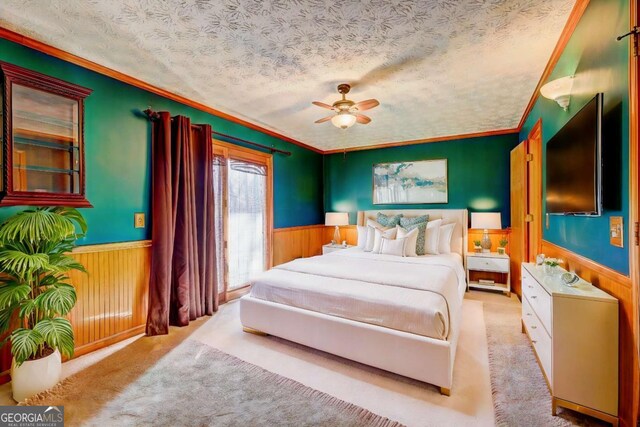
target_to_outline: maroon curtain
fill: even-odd
[[[158,335],[168,333],[169,324],[183,326],[202,315],[211,315],[218,308],[218,297],[215,271],[216,261],[214,230],[214,216],[212,169],[213,154],[210,125],[191,126],[190,120],[182,115],[171,118],[168,112],[160,112],[158,119],[153,122],[152,148],[152,260],[148,314],[146,330],[147,335]]]

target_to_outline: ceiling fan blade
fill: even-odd
[[[316,101],[313,101],[312,104],[318,106],[322,108],[324,108],[332,110],[334,109],[334,107],[325,103],[320,102]]]
[[[376,107],[380,104],[378,100],[374,99],[370,99],[368,100],[362,101],[357,103],[351,108],[356,109],[358,110],[356,111],[363,111],[371,109]]]
[[[362,124],[367,124],[371,122],[371,120],[369,117],[362,114],[355,114],[356,118],[356,122]]]
[[[328,116],[315,121],[314,123],[322,123],[331,120],[334,116],[332,115],[330,116]]]

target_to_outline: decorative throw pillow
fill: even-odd
[[[451,241],[453,233],[455,229],[456,225],[454,222],[449,224],[441,224],[439,228],[438,247],[438,252],[441,254],[446,254],[451,253]]]
[[[363,249],[365,248],[367,239],[367,226],[357,226],[357,247]]]
[[[424,248],[425,254],[438,254],[439,232],[440,226],[442,222],[442,218],[437,220],[429,221],[426,226],[425,239],[425,244]]]
[[[424,222],[428,222],[429,219],[429,215],[420,215],[422,216],[412,217],[402,217],[400,220],[400,225],[405,228],[406,228],[411,225],[413,225]]]
[[[380,253],[380,247],[382,238],[395,239],[396,235],[396,230],[397,229],[394,228],[385,230],[375,229],[375,235],[374,242],[372,250],[373,253]]]
[[[416,256],[425,255],[425,242],[426,230],[428,222],[421,222],[419,223],[411,224],[403,226],[407,231],[411,231],[417,229],[418,231],[416,241]]]
[[[375,240],[375,230],[378,229],[382,230],[386,230],[389,228],[384,227],[380,224],[375,221],[371,220],[367,220],[366,224],[367,228],[367,235],[365,244],[364,251],[371,252],[373,248]]]
[[[417,245],[418,233],[419,231],[417,227],[410,231],[397,225],[396,228],[397,232],[396,235],[396,239],[406,239],[404,254],[404,256],[411,257],[417,256],[416,249]]]
[[[377,222],[383,226],[384,227],[394,227],[400,223],[401,219],[403,216],[403,214],[398,214],[393,216],[389,216],[381,213],[382,212],[378,212],[377,215]]]
[[[380,254],[392,255],[397,256],[404,256],[406,244],[408,243],[406,238],[400,239],[395,239],[395,240],[382,237],[381,241],[380,250]]]

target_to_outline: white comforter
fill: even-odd
[[[438,339],[446,339],[459,310],[466,285],[460,256],[456,254],[416,257],[399,257],[367,253],[357,248],[335,251],[328,255],[298,259],[276,267],[253,279],[251,293],[252,297],[407,332]]]

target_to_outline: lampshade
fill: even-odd
[[[342,226],[349,225],[349,220],[348,213],[334,212],[327,212],[325,215],[325,226]]]
[[[540,92],[544,97],[555,101],[566,111],[570,102],[570,97],[574,80],[574,76],[568,76],[548,82],[540,88]]]
[[[498,212],[485,212],[481,213],[471,213],[471,228],[476,229],[502,229],[501,222],[501,214]]]
[[[355,124],[356,120],[355,115],[351,114],[347,111],[341,111],[332,117],[331,121],[333,125],[337,127],[342,129],[346,129],[350,127]]]

